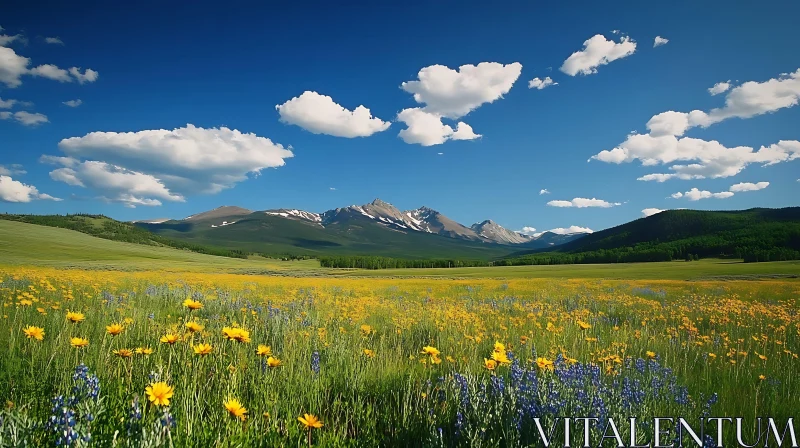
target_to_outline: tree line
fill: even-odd
[[[379,269],[416,268],[445,268],[468,267],[491,266],[491,261],[477,260],[441,259],[408,259],[374,256],[325,256],[318,258],[322,267],[337,268],[368,269],[374,270]]]

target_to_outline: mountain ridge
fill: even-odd
[[[534,242],[541,238],[541,234],[536,236],[527,235],[504,227],[489,219],[467,226],[451,219],[437,210],[424,206],[415,209],[402,211],[386,201],[377,198],[371,202],[361,205],[353,205],[331,209],[321,213],[312,212],[304,210],[283,208],[255,211],[235,206],[223,206],[195,214],[183,219],[175,220],[160,219],[131,221],[140,224],[162,224],[172,222],[189,221],[193,222],[218,221],[210,224],[213,228],[235,224],[234,217],[241,217],[259,213],[263,213],[280,218],[311,222],[323,227],[353,219],[367,218],[390,229],[403,232],[414,231],[441,235],[449,238],[506,245],[514,245]],[[568,241],[583,233],[561,235],[560,240]]]

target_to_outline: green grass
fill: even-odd
[[[225,272],[248,271],[268,272],[274,270],[306,271],[319,267],[317,260],[282,261],[257,257],[245,260],[226,257],[206,255],[184,250],[113,241],[95,237],[71,230],[10,221],[0,220],[0,259],[4,265],[24,265],[66,268],[117,270],[179,270],[205,272]]]
[[[633,416],[652,421],[652,417],[681,417],[695,423],[713,392],[720,400],[709,411],[711,415],[745,417],[747,441],[754,440],[754,416],[774,417],[781,426],[800,409],[798,362],[791,354],[800,351],[796,291],[790,300],[779,300],[779,291],[796,290],[796,285],[778,281],[717,283],[527,280],[311,279],[155,272],[145,274],[70,270],[0,268],[0,300],[4,305],[0,323],[0,446],[54,446],[57,435],[46,428],[55,395],[69,398],[84,381],[73,377],[76,365],[85,364],[101,385],[98,401],[78,392],[74,427],[83,434],[90,429],[96,446],[255,447],[308,446],[297,417],[307,412],[320,416],[325,426],[312,432],[314,447],[420,446],[429,447],[486,447],[541,446],[531,419],[538,416],[549,429],[554,416],[595,416],[599,396],[609,417],[623,423]],[[146,386],[162,380],[175,389],[168,408],[147,404]],[[509,365],[487,370],[485,360],[509,349],[518,360],[516,381]],[[562,354],[584,365],[562,377],[568,366],[557,361],[554,373],[538,367],[536,356],[555,361]],[[222,403],[229,398],[239,399],[249,412],[245,423],[228,415]],[[224,329],[236,322],[249,332],[250,342],[225,341]],[[283,364],[270,369],[256,352],[258,344],[268,345]],[[36,326],[45,330],[42,340],[25,338],[24,327]],[[201,342],[211,344],[213,352],[201,358],[191,346]],[[119,357],[120,349],[151,348],[153,353]],[[192,296],[205,306],[191,312],[181,303]],[[87,338],[90,345],[79,349],[70,347],[71,337]],[[159,341],[167,332],[183,337],[172,346]],[[71,324],[66,311],[85,313],[85,321]],[[112,337],[105,327],[121,322],[125,331]],[[206,327],[195,334],[184,329],[189,320]],[[167,411],[176,424],[167,431],[160,422]],[[433,346],[442,353],[436,357],[421,354],[424,346]],[[723,446],[735,446],[735,432],[727,430]],[[625,395],[624,379],[642,395]],[[590,437],[597,442],[603,433],[596,425]],[[581,431],[573,431],[573,446],[580,446]],[[131,407],[141,409],[141,419],[132,416]],[[362,349],[374,350],[374,358],[367,358]]]
[[[472,278],[588,278],[621,279],[674,280],[707,279],[725,276],[749,276],[753,278],[760,276],[800,276],[800,261],[757,263],[746,263],[736,260],[705,259],[700,261],[686,262],[682,261],[666,262],[610,264],[488,267],[437,269],[355,270],[336,270],[332,275],[376,277],[411,277]]]
[[[0,263],[7,265],[24,265],[66,268],[116,270],[159,270],[209,272],[226,272],[262,275],[279,273],[285,275],[320,275],[370,277],[500,278],[596,278],[619,279],[682,280],[716,278],[723,280],[731,276],[737,276],[741,279],[756,279],[760,276],[800,276],[800,262],[741,263],[735,260],[715,260],[709,259],[692,262],[683,261],[651,263],[494,267],[431,269],[353,270],[320,268],[317,260],[285,261],[255,257],[246,260],[200,254],[184,250],[111,241],[64,229],[0,220]]]

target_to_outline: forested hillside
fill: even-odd
[[[779,261],[800,259],[800,207],[779,209],[753,209],[742,211],[715,211],[671,210],[592,234],[550,250],[518,253],[493,263],[499,265],[600,263],[667,261],[679,259],[688,260],[711,257],[727,257],[743,259],[748,262],[763,261]]]

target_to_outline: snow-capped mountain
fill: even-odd
[[[482,237],[495,242],[507,244],[519,244],[531,241],[533,237],[506,229],[491,220],[486,220],[482,222],[471,225],[472,230]]]
[[[505,228],[490,219],[467,227],[449,218],[436,210],[424,206],[417,209],[402,211],[385,201],[376,199],[370,203],[362,205],[355,205],[329,210],[321,214],[303,210],[283,208],[255,212],[239,207],[225,206],[191,216],[176,222],[188,222],[202,227],[215,229],[232,225],[244,220],[261,219],[266,215],[271,219],[278,218],[309,224],[325,229],[330,226],[352,229],[355,233],[365,222],[371,222],[393,231],[402,232],[423,232],[460,240],[508,245],[536,245],[540,238],[542,245],[553,245],[568,241],[578,236],[553,235],[546,233],[536,237],[522,234]],[[159,223],[176,221],[159,220]]]
[[[264,212],[269,215],[282,217],[286,218],[302,220],[311,222],[316,223],[321,223],[322,219],[320,214],[315,213],[301,210],[293,209],[276,209],[274,210],[268,210]]]

